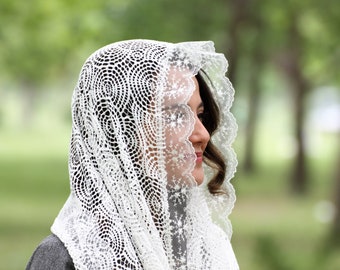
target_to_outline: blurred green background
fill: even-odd
[[[340,139],[340,29],[340,12],[338,1],[276,0],[185,0],[42,0],[20,1],[1,0],[0,6],[0,269],[13,270],[23,269],[36,246],[49,232],[49,228],[69,193],[67,162],[69,138],[71,129],[70,110],[71,95],[83,62],[95,50],[109,43],[124,39],[145,38],[177,42],[191,40],[214,40],[217,51],[225,53],[229,61],[228,75],[237,91],[233,111],[239,124],[239,134],[234,146],[239,158],[238,171],[233,181],[238,197],[232,218],[234,233],[232,241],[241,269],[262,270],[279,270],[312,269],[335,270],[340,269]]]

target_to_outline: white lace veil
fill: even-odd
[[[237,161],[231,146],[236,134],[235,120],[230,112],[234,91],[225,74],[227,70],[227,62],[223,54],[215,53],[213,42],[187,42],[175,44],[148,40],[130,40],[112,44],[98,50],[89,57],[82,68],[79,79],[74,91],[72,103],[72,132],[69,161],[71,194],[52,226],[52,231],[60,238],[67,248],[77,269],[189,269],[239,269],[230,243],[231,229],[228,218],[235,202],[235,191],[229,182],[235,171]],[[195,164],[196,156],[189,138],[194,126],[194,115],[187,103],[194,90],[193,77],[198,74],[203,78],[220,110],[221,117],[218,129],[212,134],[211,139],[225,158],[227,166],[225,179],[218,195],[209,193],[207,184],[217,171],[204,164],[205,182],[198,186],[191,174]],[[216,120],[208,115],[207,122]]]

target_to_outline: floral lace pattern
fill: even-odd
[[[52,226],[52,230],[65,244],[77,269],[239,269],[230,244],[231,228],[228,218],[235,202],[235,192],[229,181],[233,176],[237,162],[231,146],[236,134],[236,123],[230,112],[234,91],[225,74],[227,70],[227,62],[223,54],[215,53],[212,42],[187,42],[175,44],[146,40],[131,40],[111,44],[98,50],[87,59],[81,71],[72,99],[72,131],[69,160],[69,170],[71,185],[71,194]],[[193,78],[200,70],[204,70],[216,101],[220,108],[222,120],[219,128],[211,138],[218,147],[227,161],[227,175],[223,185],[226,195],[211,195],[207,190],[206,184],[213,171],[205,166],[205,182],[198,187],[191,173],[197,158],[189,138],[194,126],[193,113],[187,103],[194,90]]]

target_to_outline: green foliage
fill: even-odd
[[[113,1],[111,4],[105,1],[68,1],[64,0],[56,1],[33,0],[28,2],[16,1],[2,1],[0,8],[0,22],[2,26],[0,32],[1,41],[0,46],[0,52],[2,56],[0,60],[0,66],[4,73],[14,80],[20,82],[24,85],[32,85],[34,87],[55,77],[67,74],[68,70],[65,70],[76,57],[79,53],[80,48],[84,49],[88,46],[102,46],[104,42],[112,41],[117,34],[112,19],[107,13],[106,9],[109,4],[112,9],[121,7],[123,1]]]
[[[230,42],[229,32],[237,1],[224,1],[220,0],[209,2],[202,0],[193,1],[167,0],[117,0],[105,1],[75,0],[71,1],[63,0],[55,1],[33,0],[29,2],[5,0],[0,3],[0,52],[2,56],[0,60],[0,69],[11,78],[29,85],[36,85],[58,76],[64,77],[72,69],[74,60],[84,59],[94,49],[117,40],[133,38],[147,38],[174,41],[213,39],[219,51],[226,51]],[[329,0],[325,2],[313,1],[248,1],[240,2],[244,9],[239,36],[242,41],[239,45],[242,53],[239,57],[247,59],[247,52],[254,45],[255,39],[259,34],[269,56],[284,48],[287,38],[287,30],[290,26],[292,13],[296,14],[304,40],[305,67],[312,76],[320,77],[320,81],[329,80],[337,80],[335,71],[339,62],[338,39],[339,14],[336,1]],[[263,25],[260,32],[255,29],[254,18],[261,21]],[[320,72],[327,67],[331,67],[331,73]]]
[[[203,0],[191,1],[169,0],[161,0],[157,1],[151,0],[132,0],[125,10],[125,15],[122,19],[123,39],[136,38],[143,38],[163,40],[177,42],[192,40],[200,40],[211,39],[221,41],[221,36],[224,36],[225,31],[226,19],[225,15],[221,10],[226,10],[226,4],[222,1],[218,1],[208,2]]]

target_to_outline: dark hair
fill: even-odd
[[[220,110],[212,95],[210,88],[207,83],[208,77],[203,70],[200,70],[196,76],[199,86],[199,90],[201,98],[204,104],[204,111],[203,124],[211,136],[212,136],[217,129],[219,125],[220,121]],[[225,191],[221,187],[224,181],[226,173],[226,163],[219,149],[215,146],[210,139],[204,152],[205,162],[207,165],[215,170],[215,174],[209,181],[207,185],[210,193],[214,195],[225,194]],[[210,83],[211,87],[213,87],[211,81]]]

